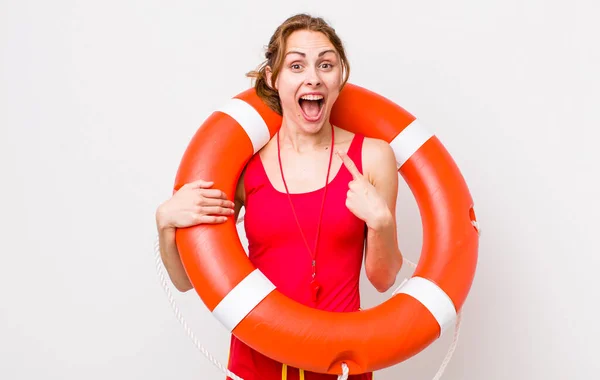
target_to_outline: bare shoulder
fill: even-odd
[[[379,158],[385,158],[395,161],[394,153],[389,143],[381,139],[374,138],[368,137],[364,137],[363,150],[365,156],[371,156]]]
[[[379,180],[389,179],[390,176],[397,177],[397,165],[394,152],[390,145],[385,141],[380,139],[365,137],[363,145],[362,157],[363,163],[363,173],[369,178],[370,182],[374,184]]]

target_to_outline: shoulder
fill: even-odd
[[[365,137],[364,139],[362,152],[363,168],[364,173],[370,180],[373,183],[379,180],[387,178],[391,176],[397,176],[397,167],[396,158],[393,150],[389,144],[385,141],[380,139]]]
[[[389,143],[381,139],[373,138],[365,136],[363,144],[363,157],[368,158],[374,157],[378,159],[385,159],[388,161],[395,161],[394,153]]]

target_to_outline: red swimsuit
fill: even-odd
[[[365,237],[365,223],[349,211],[345,205],[348,184],[353,178],[343,164],[336,175],[329,183],[323,212],[319,242],[316,258],[316,277],[321,287],[316,305],[312,300],[310,284],[312,277],[312,260],[299,230],[286,193],[275,189],[268,178],[259,155],[255,154],[248,163],[245,173],[244,182],[246,197],[245,230],[249,245],[249,257],[253,264],[264,273],[284,295],[306,305],[327,311],[344,312],[357,311],[360,307],[359,280],[362,263]],[[277,362],[252,349],[232,335],[230,347],[229,370],[246,380],[337,380],[335,375],[319,374],[298,369]],[[324,188],[311,192],[291,195],[298,220],[310,247],[314,245]],[[348,151],[348,155],[362,173],[362,148],[364,136],[355,134]],[[371,380],[372,373],[348,376],[352,380]]]

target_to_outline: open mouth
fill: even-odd
[[[325,100],[323,95],[314,95],[305,95],[300,98],[298,102],[303,114],[304,118],[308,121],[314,122],[319,120],[321,116]]]

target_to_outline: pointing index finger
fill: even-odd
[[[346,153],[341,151],[337,151],[337,155],[339,156],[342,161],[344,165],[349,171],[355,180],[362,177],[362,175],[352,160]]]

